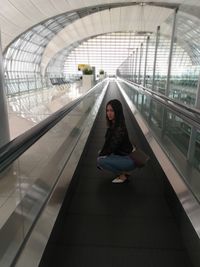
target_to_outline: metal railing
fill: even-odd
[[[200,201],[200,111],[194,108],[189,107],[185,105],[167,97],[166,96],[137,84],[118,78],[118,80],[123,89],[137,109],[138,111],[145,120],[147,125],[153,132],[161,147],[162,147],[185,181],[197,200]]]

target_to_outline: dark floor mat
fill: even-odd
[[[103,144],[106,129],[105,118],[105,106],[107,101],[113,98],[123,99],[122,98],[114,82],[111,82],[106,96],[84,152],[84,156],[79,164],[74,178],[76,182],[73,192],[68,205],[62,207],[62,218],[58,220],[54,228],[41,262],[40,267],[62,266],[69,267],[171,267],[192,267],[183,245],[180,233],[166,201],[164,196],[162,180],[155,169],[160,166],[152,159],[144,168],[134,170],[129,179],[129,183],[119,184],[113,184],[112,180],[114,177],[112,173],[103,172],[97,169],[96,162],[98,151]],[[122,99],[129,131],[132,135],[137,135],[133,122],[129,116],[124,103]]]

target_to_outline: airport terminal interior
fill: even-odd
[[[0,263],[1,267],[141,267],[200,267],[200,0],[146,0],[142,1],[106,0],[0,0]],[[106,119],[106,104],[112,99],[118,99],[122,104],[130,140],[137,148],[141,148],[150,158],[143,167],[135,167],[126,182],[117,184],[111,183],[115,177],[113,173],[97,168],[97,157],[104,143],[107,128]]]

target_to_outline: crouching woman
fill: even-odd
[[[105,136],[105,141],[102,149],[101,150],[97,159],[97,167],[103,170],[111,171],[117,177],[111,182],[116,183],[123,183],[127,180],[130,173],[135,167],[133,160],[129,156],[133,148],[133,147],[130,141],[125,121],[122,104],[119,100],[113,99],[108,102],[106,106],[106,119],[108,127]]]

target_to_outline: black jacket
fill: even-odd
[[[132,151],[133,147],[129,139],[128,132],[125,125],[124,126],[120,126],[115,128],[108,128],[105,137],[105,142],[101,151],[99,155],[100,156],[110,155],[112,153],[118,155],[127,155]]]

